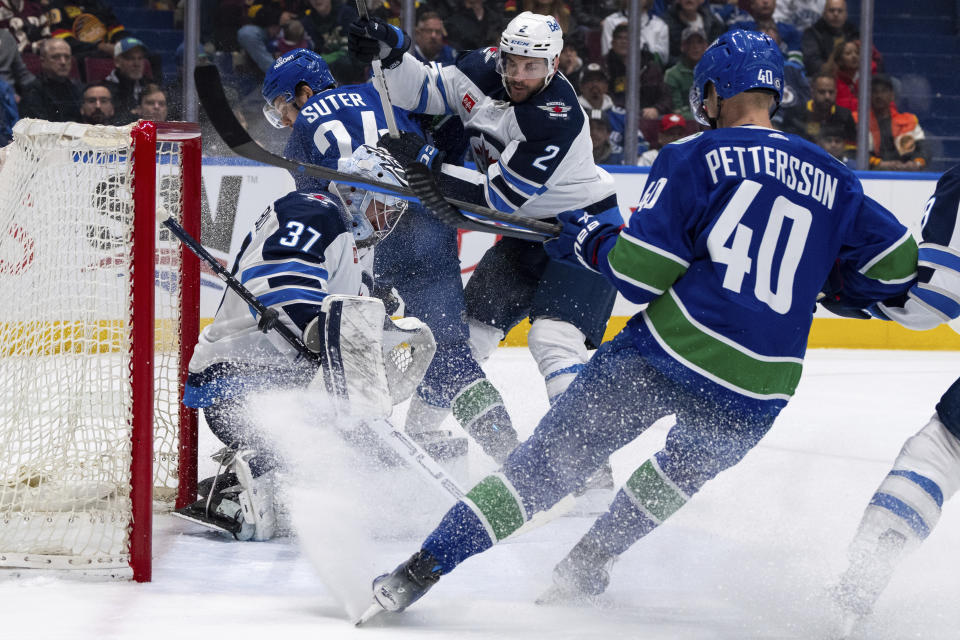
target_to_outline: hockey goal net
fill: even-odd
[[[199,237],[200,181],[200,139],[197,125],[142,122],[120,128],[23,120],[17,123],[0,174],[0,567],[78,569],[93,573],[150,580],[152,508],[189,503],[196,495],[196,414],[180,404],[188,360],[198,333],[199,262],[157,223],[171,215],[195,237]]]

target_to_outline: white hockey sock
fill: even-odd
[[[585,344],[585,335],[571,323],[549,318],[539,318],[533,322],[528,338],[529,348],[544,378],[549,400],[551,404],[563,393],[577,375],[583,368],[589,357]]]

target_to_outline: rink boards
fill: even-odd
[[[294,188],[293,180],[285,170],[256,164],[243,159],[205,158],[203,168],[203,243],[225,262],[229,262],[257,217],[269,203]],[[868,322],[839,318],[818,308],[809,342],[809,347],[923,349],[941,349],[960,350],[960,336],[945,326],[925,333],[909,331],[891,323]],[[918,236],[924,205],[934,189],[939,174],[929,173],[859,172],[865,193],[887,207]],[[607,167],[614,179],[622,212],[626,218],[639,200],[647,179],[649,167]],[[494,235],[478,232],[461,231],[459,241],[462,273],[466,283],[483,253],[494,243]],[[211,320],[222,295],[223,285],[211,272],[205,272],[201,295],[201,317],[204,324]],[[607,332],[607,338],[618,332],[637,308],[619,296]],[[525,321],[507,336],[505,344],[516,346],[525,345],[528,325]]]

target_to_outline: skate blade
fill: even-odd
[[[210,530],[228,534],[235,537],[239,528],[236,526],[221,525],[211,520],[193,516],[188,513],[184,513],[179,511],[174,511],[170,513],[175,517],[185,520],[204,527]]]
[[[379,614],[385,611],[385,610],[379,603],[375,601],[354,621],[354,626],[358,627],[361,626]]]

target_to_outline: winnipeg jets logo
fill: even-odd
[[[571,109],[571,107],[562,102],[549,102],[543,105],[538,105],[538,108],[548,113],[549,117],[560,118],[566,118],[568,113]]]

